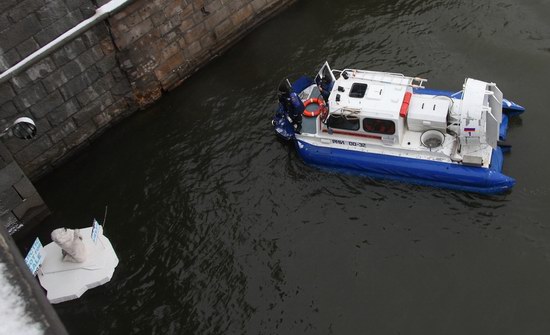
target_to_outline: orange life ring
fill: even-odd
[[[310,98],[304,102],[304,107],[306,107],[311,104],[316,104],[320,107],[319,108],[313,111],[304,110],[303,115],[307,117],[317,117],[324,110],[326,106],[324,101],[322,99],[318,98]]]

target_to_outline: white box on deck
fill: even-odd
[[[447,126],[447,116],[450,105],[450,100],[446,98],[414,94],[412,95],[407,117],[408,128],[412,131],[417,131],[421,132],[432,129],[436,129],[445,133]]]

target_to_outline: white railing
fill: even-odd
[[[115,13],[134,0],[113,0],[96,9],[95,14],[89,18],[83,21],[33,53],[5,71],[0,74],[0,84],[8,80],[22,71],[23,71],[77,37],[108,17]]]

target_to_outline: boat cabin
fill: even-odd
[[[348,69],[333,72],[326,62],[315,79],[315,84],[300,94],[303,100],[322,97],[329,105],[328,115],[316,117],[304,117],[300,134],[304,136],[324,137],[335,134],[344,139],[352,137],[359,138],[364,142],[415,151],[429,151],[432,156],[438,153],[456,161],[462,161],[466,156],[466,162],[476,165],[488,165],[491,158],[491,147],[496,149],[502,115],[502,94],[494,84],[471,79],[466,80],[463,91],[458,98],[426,94],[415,94],[413,88],[423,88],[424,79],[409,77],[394,73]],[[488,148],[480,150],[480,146]]]

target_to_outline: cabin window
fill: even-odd
[[[330,115],[327,121],[327,127],[331,128],[356,131],[360,129],[360,122],[358,118],[353,116],[335,115]]]
[[[388,120],[365,118],[363,121],[363,128],[366,132],[382,134],[387,135],[391,135],[395,134],[395,122]]]
[[[351,88],[349,95],[350,97],[355,98],[362,98],[364,97],[367,90],[368,85],[366,84],[354,83]]]

